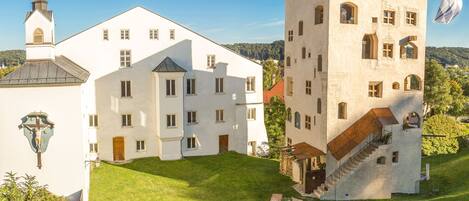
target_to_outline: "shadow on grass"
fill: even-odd
[[[132,163],[123,165],[109,165],[117,167],[124,168],[157,176],[183,181],[187,183],[190,190],[186,191],[187,196],[196,200],[253,200],[257,201],[268,200],[273,193],[280,193],[286,196],[295,196],[297,195],[291,187],[294,183],[287,177],[283,176],[278,173],[279,164],[277,161],[255,158],[235,153],[228,153],[218,156],[191,157],[178,161],[162,161],[157,158],[148,158],[136,160]]]

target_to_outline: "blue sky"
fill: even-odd
[[[220,43],[249,42],[271,42],[275,40],[283,39],[284,21],[284,0],[49,0],[49,8],[55,11],[56,31],[58,41],[85,29],[133,7],[138,6],[143,6],[187,26],[196,31]],[[31,9],[30,0],[4,0],[1,5],[2,9],[0,13],[0,50],[11,49],[24,49],[24,29],[23,24],[26,11]],[[450,25],[439,25],[432,23],[433,16],[435,15],[439,5],[439,0],[428,0],[429,6],[429,14],[427,44],[433,46],[458,46],[469,47],[469,8],[464,9],[461,15]]]

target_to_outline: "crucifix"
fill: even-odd
[[[42,148],[42,135],[43,131],[49,128],[52,128],[53,125],[47,124],[41,122],[41,118],[38,114],[34,117],[35,119],[35,123],[31,124],[23,124],[23,126],[33,133],[33,145],[36,150],[35,151],[37,155],[37,166],[40,170],[42,167],[42,162],[41,155],[43,151]]]

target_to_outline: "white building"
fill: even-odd
[[[163,160],[178,160],[185,156],[212,155],[227,151],[233,151],[252,155],[257,153],[259,146],[267,142],[264,120],[262,89],[263,71],[261,66],[170,20],[141,7],[137,7],[104,21],[61,42],[55,43],[53,12],[47,10],[47,0],[33,0],[33,11],[28,13],[26,21],[26,40],[27,62],[15,72],[0,80],[0,155],[0,161],[12,161],[8,163],[0,163],[0,173],[12,171],[37,175],[40,183],[47,184],[52,192],[67,196],[82,190],[87,195],[89,171],[86,160],[98,157],[103,160],[118,161],[149,157],[159,157]],[[45,138],[52,129],[54,134],[49,140],[48,149],[42,154],[43,166],[41,170],[34,166],[36,155],[31,149],[23,132],[18,126],[29,113],[31,122],[37,118],[42,126],[50,125],[44,132]],[[35,118],[38,113],[44,116]]]
[[[283,156],[282,171],[291,176],[298,183],[297,190],[315,197],[334,200],[365,199],[383,199],[390,198],[392,193],[415,193],[419,192],[421,141],[420,117],[423,112],[423,83],[425,59],[427,0],[377,0],[373,1],[365,0],[286,0],[286,46],[285,50],[286,60],[285,76],[286,84],[286,103],[288,110],[288,120],[286,124],[286,134],[289,147]]]

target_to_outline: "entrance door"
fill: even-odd
[[[114,161],[121,161],[125,160],[125,154],[124,156],[125,150],[125,142],[123,137],[116,137],[114,138],[113,139],[113,151]]]
[[[227,135],[223,135],[219,136],[219,153],[221,153],[228,152],[229,142],[229,136]]]

